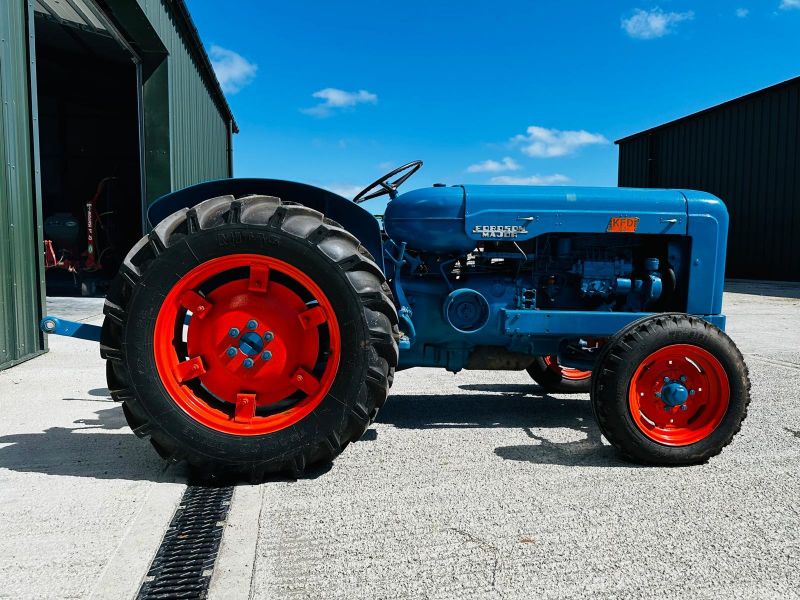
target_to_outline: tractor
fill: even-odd
[[[526,371],[549,393],[588,392],[599,430],[626,460],[653,465],[700,464],[721,451],[739,430],[749,405],[749,379],[743,357],[726,333],[722,304],[728,216],[723,202],[708,193],[682,190],[436,184],[400,194],[398,190],[423,164],[416,160],[386,174],[351,200],[314,186],[280,180],[239,178],[205,182],[164,196],[148,208],[152,230],[130,250],[106,296],[102,328],[45,316],[40,327],[46,332],[99,340],[111,397],[120,402],[131,429],[168,461],[186,461],[199,473],[260,479],[276,472],[299,478],[310,467],[327,464],[368,429],[386,400],[396,372],[414,367]],[[381,209],[366,211],[360,203],[383,196]]]

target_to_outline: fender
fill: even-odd
[[[254,178],[232,178],[210,181],[187,187],[160,197],[151,204],[147,212],[149,224],[154,227],[166,217],[183,208],[188,208],[207,199],[225,195],[231,195],[237,198],[254,194],[274,196],[286,201],[298,203],[318,211],[337,222],[346,230],[356,237],[371,254],[380,268],[384,270],[381,234],[379,223],[370,213],[351,201],[328,190],[305,184],[282,180]]]

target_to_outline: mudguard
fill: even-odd
[[[274,196],[284,201],[298,203],[318,211],[337,222],[345,229],[355,236],[371,254],[381,269],[384,270],[380,227],[378,222],[370,213],[351,201],[327,190],[306,184],[282,180],[253,178],[233,178],[209,181],[191,186],[160,197],[151,204],[147,214],[149,223],[153,227],[171,214],[183,208],[188,208],[204,200],[218,196],[231,195],[237,198],[254,194]]]

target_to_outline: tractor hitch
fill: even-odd
[[[46,316],[39,322],[39,327],[41,331],[47,334],[57,335],[82,339],[90,341],[99,342],[102,328],[100,326],[72,321],[57,317],[51,316]]]

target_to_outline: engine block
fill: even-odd
[[[674,281],[675,275],[669,264],[669,245],[665,239],[655,244],[639,236],[568,234],[553,234],[523,242],[503,241],[479,241],[472,252],[446,257],[433,253],[420,252],[388,242],[386,256],[394,267],[390,272],[390,280],[397,296],[404,298],[401,319],[406,326],[403,331],[425,331],[424,340],[413,349],[409,338],[408,349],[430,356],[414,358],[424,363],[439,364],[443,361],[455,370],[464,366],[482,367],[483,363],[470,357],[478,346],[503,346],[511,354],[559,350],[558,340],[537,335],[547,333],[507,327],[513,310],[514,320],[519,320],[519,313],[537,315],[545,311],[641,312],[672,297],[675,286],[665,288],[663,280]]]

